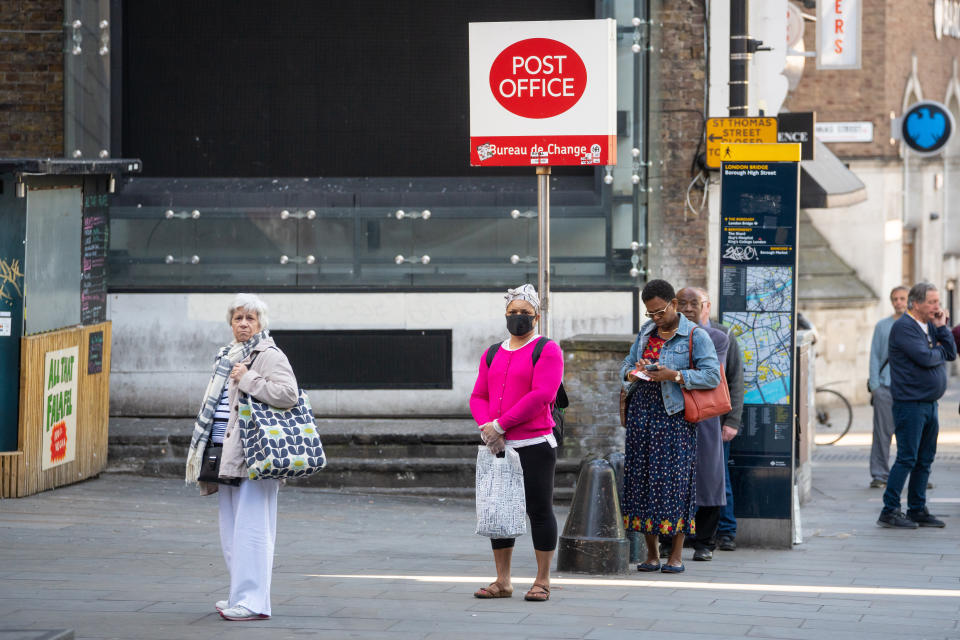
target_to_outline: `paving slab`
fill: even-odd
[[[77,639],[104,640],[111,638],[230,640],[322,637],[391,640],[576,638],[598,640],[644,636],[678,640],[728,637],[843,640],[868,638],[960,638],[960,445],[953,436],[935,461],[931,508],[948,522],[947,528],[900,532],[875,526],[881,492],[869,489],[868,449],[861,445],[822,447],[815,453],[813,498],[802,509],[803,543],[790,550],[750,549],[716,553],[713,562],[693,562],[685,550],[686,573],[678,576],[630,573],[614,577],[555,573],[551,601],[531,604],[521,599],[536,570],[529,536],[519,539],[514,558],[514,598],[486,601],[474,599],[471,592],[494,579],[488,540],[474,536],[474,506],[466,500],[356,494],[289,486],[280,493],[272,620],[253,623],[227,623],[213,613],[213,602],[224,597],[229,582],[218,544],[216,499],[202,498],[179,480],[112,475],[18,500],[0,500],[0,624],[34,633],[71,627]],[[858,407],[853,433],[869,431],[869,414]],[[942,433],[960,435],[960,420],[948,417]],[[376,430],[401,430],[409,425],[376,424]],[[557,508],[561,529],[568,509]]]

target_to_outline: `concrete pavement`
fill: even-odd
[[[694,563],[686,552],[687,573],[676,576],[631,573],[614,577],[555,575],[551,601],[532,604],[521,599],[535,568],[529,536],[518,542],[515,560],[514,598],[481,602],[470,595],[493,578],[489,542],[473,534],[474,517],[472,501],[355,495],[289,486],[280,492],[277,553],[273,582],[273,619],[262,622],[229,623],[216,616],[212,603],[226,595],[228,581],[218,543],[215,499],[200,497],[180,481],[113,475],[24,499],[0,501],[0,629],[75,629],[76,638],[217,639],[326,637],[394,639],[503,638],[655,638],[912,639],[960,639],[960,445],[942,445],[933,476],[936,488],[929,493],[932,510],[947,522],[947,529],[891,530],[875,527],[882,492],[868,489],[867,449],[858,445],[818,449],[813,498],[802,510],[804,543],[789,551],[750,549],[716,553],[714,562]],[[944,402],[944,412],[956,416],[956,399]],[[960,425],[947,423],[945,433],[960,431]],[[862,410],[855,430],[863,431]],[[561,524],[567,511],[557,509]]]

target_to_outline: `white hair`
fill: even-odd
[[[268,308],[267,304],[260,298],[254,294],[242,293],[237,293],[228,310],[227,316],[228,324],[232,324],[232,320],[234,313],[237,309],[242,309],[246,311],[253,312],[257,314],[261,330],[267,329],[269,325]]]

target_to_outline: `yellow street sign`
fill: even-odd
[[[765,117],[724,117],[722,118],[708,118],[706,124],[706,163],[709,168],[719,169],[722,161],[721,154],[721,146],[726,143],[777,143],[777,118]]]
[[[721,162],[780,162],[790,161],[799,162],[801,158],[801,143],[747,144],[734,144],[721,144]]]

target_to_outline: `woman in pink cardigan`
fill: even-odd
[[[481,432],[481,437],[494,454],[509,446],[517,451],[523,471],[526,505],[538,567],[534,584],[524,597],[529,601],[547,601],[550,593],[550,568],[557,541],[557,523],[552,504],[557,443],[552,431],[554,424],[551,407],[561,382],[563,373],[563,356],[558,344],[547,340],[534,366],[533,355],[539,336],[535,330],[539,317],[539,298],[533,285],[526,284],[507,291],[506,324],[511,337],[499,345],[489,366],[486,351],[481,359],[477,378],[470,402],[471,412]],[[475,598],[509,598],[513,591],[510,574],[514,539],[491,539],[497,574],[496,581],[476,591]]]

